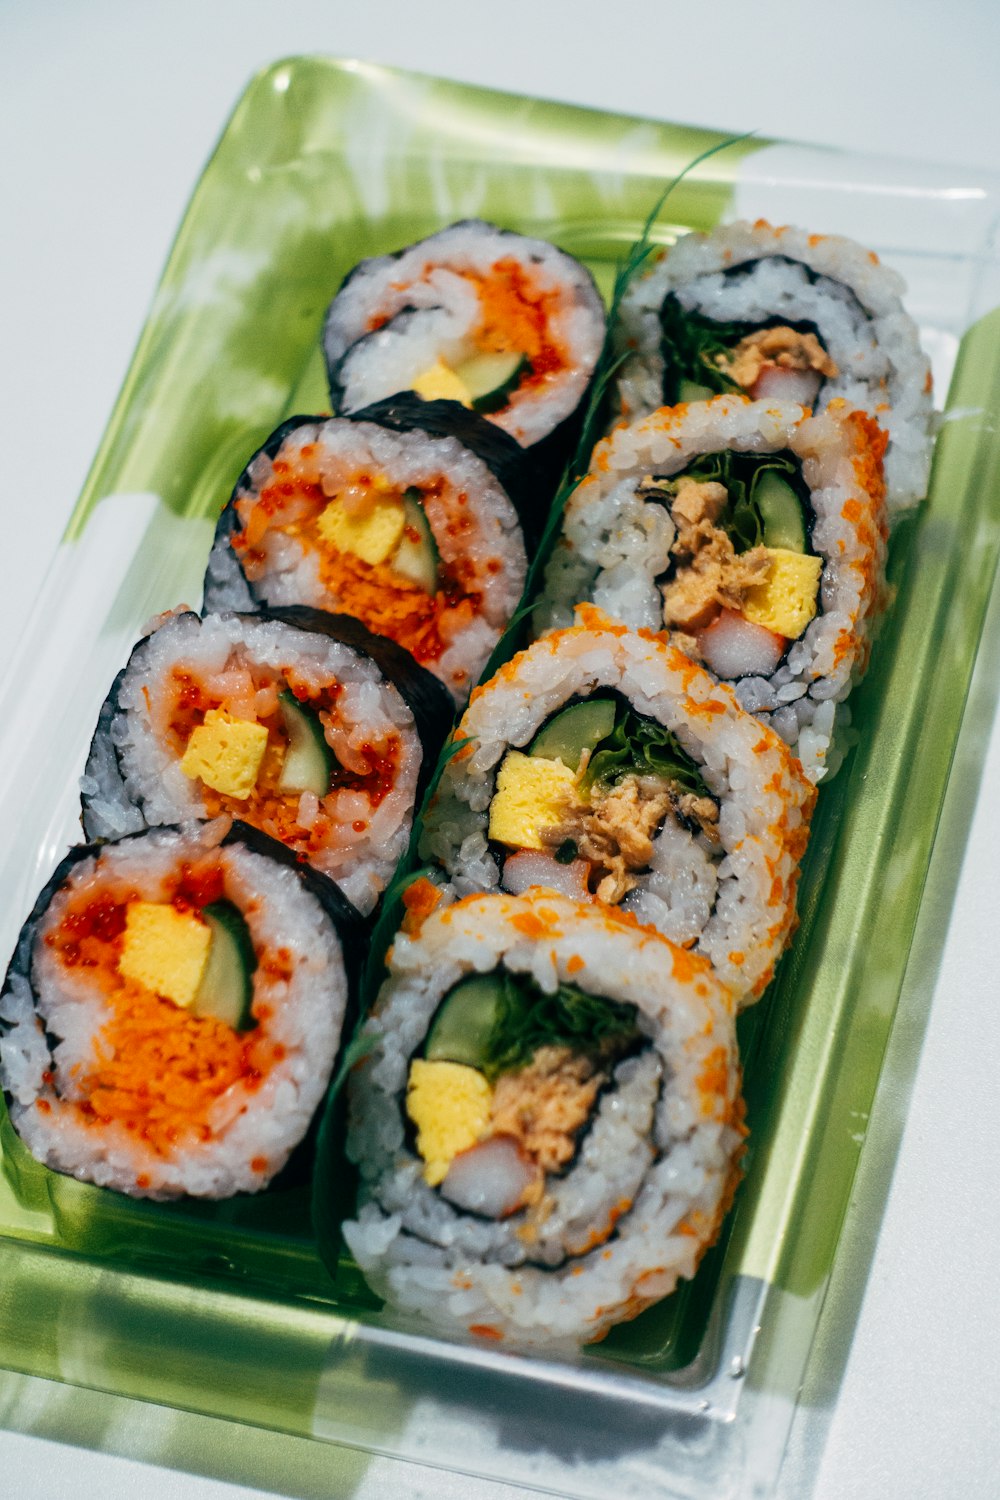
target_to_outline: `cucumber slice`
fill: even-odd
[[[560,760],[571,771],[578,770],[584,749],[592,750],[613,731],[615,720],[615,703],[609,699],[594,699],[573,705],[559,713],[543,726],[528,747],[528,755]]]
[[[760,472],[753,490],[753,499],[756,503],[762,519],[764,546],[801,553],[806,553],[806,535],[801,502],[794,488],[772,468]]]
[[[211,929],[211,942],[207,963],[191,1011],[197,1016],[213,1016],[236,1031],[251,1030],[257,1025],[251,1013],[253,975],[257,962],[247,924],[238,909],[228,901],[221,901],[205,907],[200,913]]]
[[[718,393],[708,386],[683,377],[678,384],[678,403],[689,403],[705,401],[710,399]]]
[[[329,792],[332,771],[336,765],[335,756],[326,741],[321,722],[314,711],[300,703],[289,690],[279,693],[279,707],[289,743],[277,785],[277,792],[290,795],[309,791],[321,798]]]
[[[485,415],[499,410],[508,403],[509,397],[525,373],[530,370],[530,362],[522,353],[516,352],[488,352],[474,356],[457,366],[455,372],[468,391],[473,410]]]
[[[486,1059],[488,1042],[499,1014],[503,991],[503,981],[495,975],[476,975],[458,983],[441,1004],[428,1033],[425,1046],[425,1057],[429,1060],[450,1061],[481,1069]]]
[[[429,522],[420,502],[420,490],[411,487],[404,492],[403,499],[405,516],[403,537],[391,562],[392,570],[432,595],[436,592],[439,554]]]

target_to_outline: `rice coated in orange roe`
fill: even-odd
[[[889,433],[881,428],[875,419],[860,411],[851,411],[845,420],[853,428],[858,451],[852,463],[857,481],[876,505],[881,520],[881,507],[885,499],[886,489],[884,470],[884,458],[889,439]]]
[[[442,898],[442,893],[439,887],[425,877],[419,877],[406,888],[402,895],[402,902],[405,909],[405,915],[401,924],[403,932],[411,936],[417,933],[425,920],[434,910]]]

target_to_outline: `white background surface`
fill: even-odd
[[[959,3],[737,4],[607,3],[507,0],[501,5],[223,0],[0,1],[0,260],[4,534],[8,559],[0,615],[5,641],[14,638],[81,485],[117,393],[176,227],[204,160],[252,71],[279,56],[310,51],[360,57],[523,92],[680,121],[1000,170],[1000,9],[993,0]],[[979,806],[965,790],[972,833],[953,912],[948,891],[931,893],[950,932],[936,989],[896,1033],[817,1350],[782,1480],[782,1500],[943,1500],[1000,1495],[1000,1366],[997,1359],[1000,1227],[994,1121],[1000,1074],[997,1009],[1000,939],[993,848],[1000,830],[1000,747],[983,722],[971,762],[986,762]],[[9,1377],[0,1395],[0,1494],[85,1500],[151,1493],[165,1500],[241,1500],[272,1495],[440,1496],[495,1500],[511,1491],[204,1420],[213,1461],[194,1474],[174,1467],[169,1412]],[[857,1320],[850,1350],[841,1343]]]

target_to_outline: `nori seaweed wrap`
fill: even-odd
[[[590,1342],[672,1291],[679,1277],[689,1277],[716,1236],[738,1180],[743,1111],[731,998],[706,961],[610,910],[536,890],[523,896],[480,895],[440,909],[396,938],[386,982],[363,1032],[372,1048],[350,1076],[349,1155],[362,1174],[359,1209],[344,1225],[344,1236],[369,1282],[398,1309],[446,1331],[516,1346]]]
[[[600,297],[587,269],[556,246],[477,220],[466,219],[393,254],[364,260],[349,274],[330,307],[323,336],[334,410],[352,414],[381,398],[410,390],[429,400],[446,398],[483,415],[533,453],[550,491],[573,448],[604,337],[605,317]]]
[[[356,620],[300,607],[257,614],[198,616],[183,610],[168,615],[137,645],[103,706],[81,785],[84,829],[89,838],[113,838],[146,827],[226,814],[244,819],[274,836],[339,883],[361,911],[372,910],[407,845],[413,814],[451,724],[451,701],[439,682],[395,643],[375,636]]]
[[[217,1199],[267,1186],[305,1133],[331,1076],[348,999],[347,955],[354,965],[362,940],[359,916],[332,883],[299,865],[291,851],[246,826],[220,818],[206,824],[156,829],[111,844],[73,848],[41,892],[21,933],[0,997],[0,1076],[13,1125],[35,1158],[56,1170],[134,1195],[163,1199],[186,1194]]]
[[[902,305],[905,282],[872,253],[852,240],[759,221],[724,224],[709,234],[691,233],[657,255],[645,273],[634,279],[624,297],[615,342],[624,361],[619,372],[616,414],[630,421],[666,404],[698,402],[717,394],[744,394],[755,400],[794,402],[818,412],[838,401],[878,420],[890,439],[885,463],[890,514],[924,497],[930,466],[931,371],[915,324]]]
[[[456,702],[464,701],[520,600],[528,561],[514,503],[486,463],[457,437],[431,435],[410,425],[402,404],[390,403],[386,425],[348,419],[294,418],[283,424],[250,461],[219,521],[205,581],[205,610],[241,610],[306,605],[350,615],[403,647],[446,686]]]

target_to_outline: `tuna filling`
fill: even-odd
[[[532,885],[549,885],[572,897],[618,904],[636,886],[640,874],[651,865],[654,840],[670,816],[711,850],[719,846],[719,806],[695,763],[668,728],[638,713],[619,695],[604,695],[574,702],[549,719],[524,752],[509,751],[501,765],[489,818],[489,839],[511,851],[504,858],[503,885],[514,892]]]
[[[498,1220],[527,1207],[538,1211],[544,1203],[547,1177],[565,1172],[577,1154],[579,1139],[592,1120],[599,1095],[608,1085],[615,1064],[642,1044],[634,1008],[593,996],[568,983],[547,994],[531,977],[499,969],[488,975],[473,975],[460,982],[444,997],[428,1032],[423,1057],[412,1059],[405,1106],[413,1126],[424,1179],[458,1208]]]
[[[674,528],[669,570],[661,582],[664,624],[673,634],[674,643],[695,660],[704,661],[718,677],[771,676],[793,640],[801,636],[817,612],[822,559],[810,551],[807,526],[808,496],[798,460],[788,453],[762,454],[723,452],[701,456],[678,475],[642,477],[636,491],[641,500],[661,503],[668,509]]]
[[[719,322],[699,312],[683,308],[675,294],[668,295],[661,308],[661,352],[664,363],[663,390],[665,403],[706,399],[719,393],[736,392],[757,399],[788,399],[810,407],[814,405],[825,380],[837,378],[840,370],[825,348],[815,325],[775,318],[763,324],[741,321]]]

